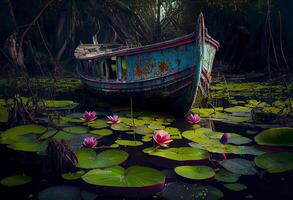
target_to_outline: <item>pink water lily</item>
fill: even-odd
[[[197,114],[189,114],[186,118],[189,123],[192,124],[196,124],[200,122],[201,121],[201,117]]]
[[[115,115],[111,116],[107,116],[108,120],[107,123],[112,124],[117,124],[121,122],[121,121],[118,116],[119,115]]]
[[[93,147],[97,146],[98,142],[96,139],[97,138],[91,137],[86,137],[83,142],[83,146],[87,148],[95,148]]]
[[[226,144],[227,143],[229,138],[227,133],[224,133],[220,139],[220,141],[222,144]]]
[[[168,146],[173,140],[170,139],[170,134],[167,132],[163,130],[159,130],[157,131],[156,131],[153,137],[154,141],[161,146],[165,147],[169,147]]]
[[[221,153],[223,154],[220,154],[219,159],[221,161],[228,159],[227,158],[225,153]]]
[[[86,112],[88,111],[85,111],[81,119],[87,122],[90,122],[95,120],[96,118],[96,112],[92,111]]]

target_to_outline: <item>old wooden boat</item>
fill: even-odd
[[[77,72],[87,89],[101,97],[119,102],[132,97],[133,101],[140,104],[147,104],[158,105],[158,107],[164,107],[175,114],[183,115],[187,113],[193,104],[196,98],[200,96],[199,100],[206,95],[211,79],[211,72],[216,51],[219,49],[219,43],[208,34],[205,26],[203,14],[201,13],[198,18],[198,22],[195,33],[162,42],[135,48],[124,48],[115,44],[82,44],[77,47],[75,51],[75,56],[78,61]]]

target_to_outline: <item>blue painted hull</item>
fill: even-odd
[[[117,101],[129,101],[131,96],[135,102],[142,104],[151,102],[161,107],[165,107],[173,113],[179,115],[185,115],[189,110],[195,100],[196,94],[198,90],[207,90],[210,82],[203,79],[209,77],[211,72],[215,53],[219,44],[207,35],[204,25],[203,16],[200,15],[196,33],[172,40],[142,47],[104,53],[100,53],[77,57],[82,62],[77,71],[82,81],[88,90],[102,98]],[[204,91],[198,92],[198,94],[203,95]],[[91,64],[83,63],[89,60]],[[113,65],[113,58],[116,59]],[[99,72],[100,68],[105,69]]]

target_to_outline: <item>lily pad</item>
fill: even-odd
[[[239,158],[234,158],[232,159],[228,159],[220,162],[220,165],[224,167],[227,170],[233,173],[241,175],[253,175],[257,173],[254,162],[247,160]]]
[[[115,124],[111,125],[111,129],[113,130],[120,131],[129,131],[133,129],[128,125],[124,123],[118,123],[120,124]]]
[[[32,178],[30,176],[22,175],[18,175],[14,176],[10,176],[6,177],[1,180],[1,185],[9,187],[18,186],[26,184],[32,181]]]
[[[209,153],[205,151],[202,150],[189,147],[181,147],[177,148],[159,149],[149,148],[143,149],[143,152],[153,156],[157,156],[165,158],[172,160],[179,161],[197,161],[204,160],[208,159],[209,155]]]
[[[67,127],[63,128],[63,131],[74,134],[84,134],[88,132],[88,128],[83,126],[75,126],[73,127]]]
[[[235,191],[241,191],[247,189],[247,186],[243,184],[237,183],[231,183],[229,184],[224,184],[224,188],[225,187],[230,190]]]
[[[46,108],[73,108],[77,106],[78,104],[70,100],[45,100],[41,102],[38,103],[42,106],[43,105],[45,105]]]
[[[277,146],[288,146],[293,147],[293,128],[285,127],[281,127],[283,128],[274,128],[268,129],[262,132],[255,137],[255,141],[260,145]]]
[[[97,120],[87,123],[88,126],[94,129],[100,129],[105,128],[109,126],[106,122],[105,120],[97,119]]]
[[[120,166],[111,167],[102,169],[94,169],[90,171],[81,177],[86,182],[93,185],[102,187],[104,189],[108,189],[111,191],[111,195],[124,196],[131,197],[135,197],[143,195],[144,196],[148,196],[159,192],[163,189],[165,181],[165,175],[161,172],[155,169],[147,167],[137,166],[132,166],[126,169]]]
[[[173,183],[168,183],[165,187],[162,193],[162,197],[165,199],[172,200],[177,200],[181,199],[188,200],[216,200],[220,199],[224,196],[222,192],[220,190],[213,186],[207,185],[202,185],[189,183],[175,182],[171,182]]]
[[[7,109],[1,106],[0,107],[0,122],[4,122],[2,123],[8,122],[9,113],[8,113]]]
[[[31,138],[24,141],[21,141],[15,142],[7,146],[8,148],[19,151],[34,152],[44,152],[46,150],[47,146],[47,142],[40,142],[37,140],[33,138]]]
[[[260,168],[264,169],[268,172],[273,173],[279,173],[293,170],[293,153],[285,152],[282,152],[278,153],[266,153],[262,155],[258,156],[254,159],[255,164]]]
[[[176,174],[177,174],[180,176],[184,177],[188,179],[197,180],[203,180],[210,179],[215,176],[215,173],[213,169],[207,166],[179,166],[174,169]]]
[[[66,180],[76,180],[80,178],[81,178],[81,176],[85,174],[85,171],[81,170],[79,171],[78,171],[71,173],[72,172],[62,174],[62,178]]]
[[[113,134],[113,131],[108,129],[101,129],[97,130],[90,131],[91,135],[92,134],[103,136],[107,136]]]
[[[127,160],[128,156],[128,153],[124,151],[120,150],[112,149],[106,150],[102,152],[97,154],[94,150],[90,149],[82,148],[76,152],[76,154],[78,161],[78,167],[86,169],[99,168],[103,168],[121,164],[122,163]]]
[[[215,179],[219,181],[226,182],[230,183],[237,182],[241,175],[233,173],[230,172],[224,169],[221,169],[216,173],[215,178]]]
[[[122,146],[138,146],[143,145],[143,142],[131,140],[124,140],[121,139],[117,140],[114,142]]]

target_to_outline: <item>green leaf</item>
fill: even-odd
[[[111,129],[113,130],[120,131],[129,131],[133,129],[128,125],[124,123],[118,123],[120,124],[115,124],[111,125]]]
[[[232,183],[230,184],[224,184],[224,188],[225,187],[230,190],[235,191],[241,191],[247,189],[247,186],[243,184],[237,183]]]
[[[181,161],[188,161],[188,160],[192,161],[203,160],[208,159],[209,155],[209,153],[205,151],[202,150],[189,147],[181,147],[177,148],[159,149],[149,148],[143,149],[143,152],[153,156],[157,156],[165,158],[172,160]]]
[[[14,176],[10,176],[6,177],[1,180],[1,185],[9,187],[18,186],[26,184],[32,181],[32,178],[30,176],[22,175],[18,175]]]
[[[171,182],[173,183],[168,183],[165,187],[162,193],[162,197],[165,199],[170,200],[216,200],[220,199],[224,196],[222,192],[220,190],[213,186],[207,185],[202,185],[190,183],[176,182]]]
[[[139,166],[132,166],[125,170],[122,166],[115,166],[110,168],[100,169],[94,169],[90,171],[81,177],[86,182],[90,184],[99,186],[118,187],[136,188],[139,187],[148,187],[157,185],[161,185],[165,182],[165,178],[164,174],[157,170],[152,168]]]
[[[215,176],[215,173],[213,169],[207,166],[179,166],[174,169],[176,174],[183,177],[194,180],[202,180],[209,179]]]
[[[124,151],[120,150],[112,149],[103,151],[97,154],[94,150],[90,149],[82,148],[76,152],[76,154],[78,161],[78,167],[86,169],[99,168],[103,168],[121,164],[122,163],[127,160],[128,156],[128,153]]]
[[[232,159],[228,159],[220,162],[220,165],[224,167],[227,170],[233,173],[241,175],[252,175],[256,174],[257,171],[256,171],[254,162],[247,160],[238,158],[234,158]]]
[[[87,123],[88,126],[94,129],[98,129],[105,128],[109,126],[106,122],[105,120],[97,119],[97,120]]]
[[[73,127],[67,127],[63,128],[63,131],[73,134],[86,134],[88,132],[88,128],[83,126],[75,126]]]
[[[222,169],[221,169],[216,173],[215,178],[215,179],[219,181],[226,182],[230,183],[237,182],[241,175],[229,172],[229,171]]]
[[[72,172],[62,174],[62,178],[66,180],[76,180],[80,178],[81,178],[81,176],[85,174],[85,171],[81,170],[79,171],[78,171],[71,173]]]
[[[260,145],[277,146],[293,146],[293,128],[286,127],[282,127],[280,128],[274,128],[268,129],[262,132],[255,137],[255,141]]]
[[[101,129],[97,130],[90,131],[91,135],[92,134],[103,136],[107,136],[113,134],[113,131],[108,129]]]
[[[5,108],[1,106],[0,107],[0,122],[6,123],[7,121],[8,123],[9,114],[6,108]]]
[[[122,146],[138,146],[143,145],[143,143],[139,141],[125,140],[120,139],[118,140],[117,140],[114,142]]]
[[[282,152],[278,153],[266,153],[262,155],[258,156],[254,159],[255,164],[260,168],[264,169],[268,172],[273,173],[279,173],[293,170],[293,153],[285,152]]]

